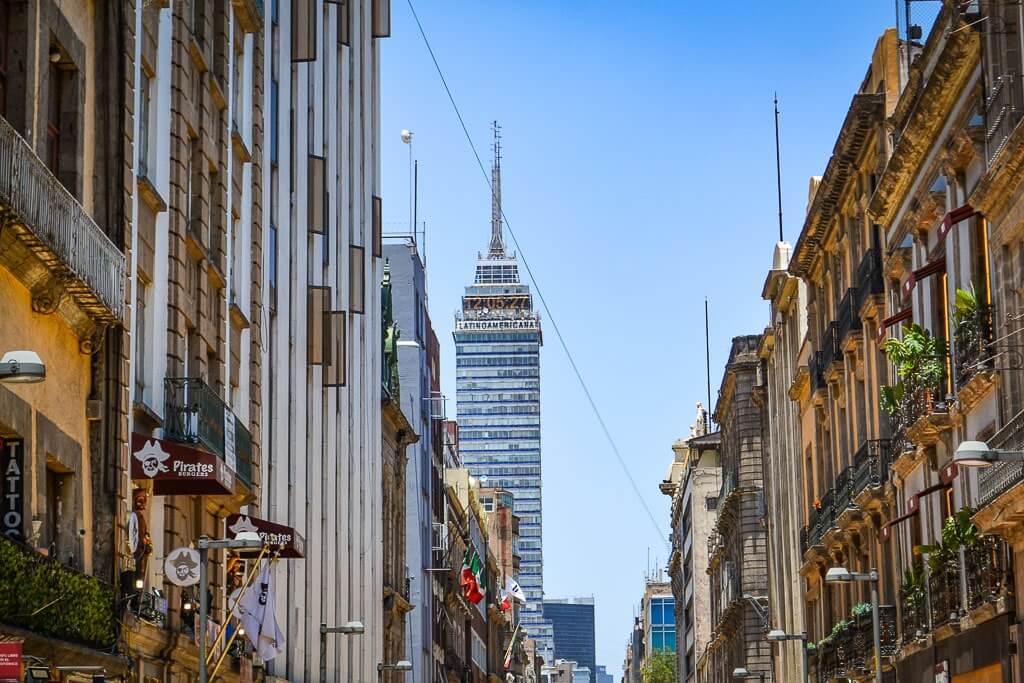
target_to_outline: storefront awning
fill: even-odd
[[[232,495],[234,491],[234,474],[218,456],[184,444],[132,433],[132,443],[131,476],[133,480],[153,482],[153,495]]]
[[[279,556],[283,559],[299,559],[304,558],[304,538],[294,528],[265,520],[250,515],[232,514],[227,517],[225,521],[226,529],[229,535],[234,536],[244,531],[253,531],[259,534],[264,543],[273,551],[281,550]],[[240,557],[256,557],[259,553],[258,549],[251,551],[237,551]]]

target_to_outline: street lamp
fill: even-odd
[[[954,454],[953,461],[958,466],[987,468],[997,462],[1024,462],[1024,451],[1018,451],[990,448],[986,442],[980,441],[964,441],[959,445]]]
[[[347,635],[358,635],[364,633],[365,629],[363,623],[359,621],[350,621],[339,626],[333,627],[328,627],[325,622],[320,624],[320,679],[321,683],[326,683],[327,656],[326,651],[326,638],[327,634],[332,633]]]
[[[809,670],[807,644],[807,636],[806,632],[798,634],[789,634],[780,629],[773,629],[768,632],[766,637],[769,642],[800,641],[803,661],[803,677],[804,683],[809,683]]]
[[[39,356],[33,350],[7,351],[0,360],[0,382],[11,383],[35,383],[42,382],[45,378],[45,365]]]
[[[215,540],[203,535],[198,540],[197,547],[200,557],[200,618],[198,644],[199,683],[207,683],[206,644],[207,625],[209,606],[207,559],[209,550],[226,549],[233,550],[262,548],[263,542],[258,533],[254,531],[239,532],[234,539],[221,539]]]
[[[738,667],[733,669],[732,676],[735,679],[750,679],[756,676],[759,677],[761,683],[764,683],[764,672],[760,671],[756,674],[754,674],[744,667]]]
[[[382,680],[383,672],[386,671],[394,671],[407,672],[412,670],[413,666],[411,662],[407,660],[401,660],[394,664],[377,663],[378,681]]]
[[[875,683],[882,683],[882,673],[878,590],[879,574],[874,568],[868,573],[861,573],[851,572],[847,569],[842,567],[832,567],[827,572],[825,578],[826,583],[869,582],[871,590],[871,595],[873,638],[875,661]]]

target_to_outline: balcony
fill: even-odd
[[[165,419],[164,434],[167,439],[197,446],[225,460],[225,432],[226,420],[234,420],[236,475],[248,488],[252,489],[252,440],[248,430],[215,391],[199,378],[167,378],[164,383],[165,393],[164,413]]]
[[[837,520],[846,511],[855,507],[853,500],[854,494],[854,480],[855,470],[852,465],[843,469],[836,478],[834,488],[835,494],[834,501],[834,506],[835,516]]]
[[[828,372],[833,363],[841,363],[843,360],[843,354],[840,345],[841,338],[839,334],[839,328],[837,323],[834,321],[828,324],[822,338],[820,351],[821,355],[821,369],[827,377]]]
[[[815,507],[810,515],[804,536],[805,544],[803,549],[805,553],[810,549],[822,544],[822,540],[826,532],[835,526],[836,516],[835,503],[836,489],[829,489],[820,499],[815,502]]]
[[[28,252],[32,252],[49,272],[52,282],[61,284],[61,296],[66,292],[89,318],[102,323],[119,323],[124,320],[125,302],[126,258],[80,204],[53,175],[28,144],[4,118],[0,116],[0,198],[3,232],[10,235],[0,243],[0,263],[14,264]],[[19,260],[17,269],[23,272],[29,266]],[[54,311],[61,300],[58,296],[55,301],[50,298]]]
[[[825,365],[823,364],[821,351],[816,351],[811,356],[809,360],[809,371],[812,393],[827,390],[827,384],[825,378]]]
[[[901,625],[901,646],[905,647],[927,635],[930,630],[928,616],[928,593],[925,587],[922,569],[916,569],[914,574],[915,580],[910,583],[905,582],[900,589],[900,601],[902,614]]]
[[[852,496],[856,501],[865,490],[879,488],[887,482],[889,475],[890,456],[889,439],[881,440],[868,440],[861,445],[854,457],[852,489]]]
[[[859,678],[874,670],[874,647],[873,620],[871,611],[856,615],[843,622],[833,641],[835,676],[841,678]],[[890,657],[896,654],[897,647],[897,611],[895,605],[879,605],[879,612],[881,657]]]
[[[978,473],[979,493],[979,516],[993,517],[992,522],[998,522],[1003,515],[999,514],[991,515],[991,511],[984,509],[998,498],[1024,480],[1024,463],[998,462],[989,467],[980,469]],[[1014,417],[989,440],[990,447],[1017,450],[1024,448],[1024,410]],[[992,531],[980,520],[979,525],[987,532]]]
[[[840,345],[847,339],[847,336],[853,332],[858,332],[862,330],[862,322],[857,304],[858,296],[858,287],[848,288],[842,299],[839,306],[837,324],[837,338]]]
[[[117,621],[115,612],[116,596],[114,587],[94,577],[81,573],[57,560],[42,555],[30,547],[17,543],[0,533],[0,623],[26,630],[38,635],[75,643],[99,650],[109,650],[116,644],[118,636]]]
[[[1010,135],[1020,120],[1024,107],[1024,92],[1018,75],[1007,74],[997,78],[985,99],[986,139],[986,155],[990,165],[1005,145]]]
[[[960,320],[956,327],[954,335],[955,347],[954,372],[958,391],[962,390],[979,374],[994,371],[993,328],[993,312],[990,306],[980,306]]]
[[[869,298],[876,295],[884,295],[884,285],[882,261],[881,255],[878,248],[872,248],[866,252],[858,268],[856,293],[854,300],[855,314],[859,316]]]

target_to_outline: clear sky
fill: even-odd
[[[803,222],[809,176],[822,173],[855,89],[863,79],[876,38],[896,20],[893,0],[794,0],[786,3],[575,0],[413,0],[474,140],[489,166],[490,120],[503,124],[503,203],[508,220],[633,475],[667,535],[669,500],[657,490],[671,459],[670,443],[688,433],[696,400],[706,400],[703,300],[711,299],[711,391],[716,395],[731,336],[762,331],[769,318],[760,294],[777,237],[772,92],[780,98],[785,236],[794,243]],[[665,567],[667,548],[633,494],[598,427],[547,319],[542,375],[545,593],[550,597],[592,595],[596,598],[597,662],[619,673],[646,567]],[[442,346],[443,386],[454,418],[453,315],[489,235],[490,196],[404,0],[392,0],[392,37],[382,42],[383,193],[386,230],[408,221],[408,149],[400,140],[401,128],[414,130],[414,154],[420,161],[419,218],[426,221],[430,312]]]

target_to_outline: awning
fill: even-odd
[[[879,343],[883,339],[888,328],[900,322],[910,320],[912,317],[913,312],[912,307],[908,307],[903,310],[895,314],[884,319],[879,327],[877,335]]]
[[[907,513],[891,520],[882,526],[881,537],[883,541],[887,541],[891,534],[891,528],[917,515],[920,509],[920,499],[938,491],[944,490],[950,487],[953,481],[958,475],[958,466],[951,462],[939,471],[939,483],[925,488],[908,498],[906,502]]]
[[[132,443],[131,476],[133,480],[153,482],[153,495],[232,495],[234,491],[234,474],[218,456],[188,445],[132,433]]]
[[[968,203],[948,212],[944,217],[942,222],[939,227],[937,234],[938,245],[942,243],[954,225],[979,214]]]
[[[284,559],[299,559],[304,558],[304,538],[294,528],[258,518],[250,515],[232,514],[226,518],[225,523],[228,533],[233,536],[244,531],[254,531],[258,533],[265,544],[271,546],[271,550],[275,550],[280,547],[280,557]],[[258,549],[251,551],[236,551],[240,557],[256,557],[259,553]]]
[[[902,286],[902,294],[904,299],[908,298],[916,285],[917,282],[937,273],[944,272],[946,268],[945,256],[943,255],[934,259],[928,263],[912,272]]]

